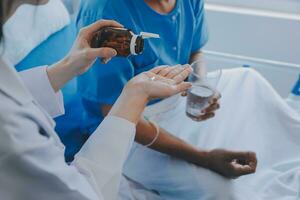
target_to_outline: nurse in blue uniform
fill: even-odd
[[[135,75],[159,65],[172,65],[189,63],[192,55],[199,53],[208,40],[208,34],[203,5],[204,1],[191,0],[185,1],[180,0],[176,2],[173,9],[167,14],[160,14],[151,8],[142,0],[137,1],[133,0],[119,1],[115,0],[109,1],[92,0],[88,1],[82,1],[80,11],[77,20],[78,26],[81,27],[92,23],[98,19],[102,18],[107,19],[116,19],[126,27],[132,30],[136,33],[143,31],[156,33],[160,35],[160,39],[156,39],[146,40],[145,45],[144,52],[140,55],[127,58],[117,58],[107,65],[103,65],[97,60],[97,67],[93,68],[90,72],[79,78],[79,90],[88,111],[88,117],[91,127],[95,127],[102,118],[99,108],[100,105],[112,105],[119,95],[126,82]],[[103,80],[107,85],[99,84]]]
[[[92,133],[116,100],[125,84],[134,76],[159,65],[171,65],[191,63],[196,60],[201,59],[202,55],[201,50],[208,40],[208,32],[205,17],[204,0],[172,0],[168,1],[146,0],[90,0],[81,2],[81,6],[77,19],[77,24],[79,28],[90,24],[99,19],[113,19],[118,21],[135,33],[148,32],[159,34],[161,39],[150,39],[145,41],[145,48],[142,54],[125,58],[117,57],[105,66],[97,61],[92,69],[78,79],[78,88],[84,106],[87,112],[83,122],[88,127],[87,132]],[[157,191],[167,199],[198,199],[202,193],[198,188],[208,188],[204,182],[194,181],[199,184],[186,184],[184,180],[194,180],[192,168],[188,167],[192,163],[203,168],[207,168],[229,178],[252,173],[255,167],[235,165],[231,165],[233,160],[220,159],[229,156],[233,158],[238,155],[251,160],[255,160],[255,154],[247,152],[233,152],[225,150],[219,151],[207,151],[193,146],[178,137],[182,135],[189,136],[188,126],[198,126],[198,123],[185,119],[185,113],[170,115],[170,119],[181,118],[189,123],[182,124],[182,128],[175,130],[153,127],[151,122],[146,119],[150,117],[145,115],[145,119],[141,119],[137,127],[136,142],[141,143],[134,148],[125,168],[126,175],[149,188]],[[203,181],[206,177],[212,180],[211,186],[218,188],[228,188],[229,184],[222,177],[203,170]],[[197,120],[202,121],[214,117],[216,111],[219,107],[218,100],[220,96],[216,96],[210,106],[204,110],[204,115]],[[170,105],[181,97],[176,96],[169,99],[152,103],[153,106],[159,106],[165,101],[172,101],[166,104]],[[213,196],[217,198],[225,193],[221,190],[215,189]],[[149,146],[149,138],[154,138],[158,132],[159,136],[155,142]],[[156,121],[160,125],[168,120],[170,125],[173,121],[166,118]],[[181,159],[171,164],[173,156]],[[172,171],[177,173],[176,180],[172,179]],[[204,165],[209,160],[210,165]],[[225,170],[228,166],[232,170]],[[151,176],[144,176],[150,172]],[[186,178],[180,180],[181,176]]]

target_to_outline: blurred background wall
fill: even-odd
[[[208,22],[210,33],[210,39],[205,49],[207,53],[214,62],[213,66],[227,68],[244,66],[254,68],[261,72],[273,85],[283,97],[287,96],[297,79],[300,73],[300,0],[206,0],[206,9]]]
[[[212,62],[210,66],[226,68],[239,67],[250,67],[254,68],[263,74],[283,97],[286,97],[297,80],[300,73],[300,0],[206,0],[206,9],[210,35],[210,39],[204,50]],[[63,0],[73,17],[75,16],[80,0]]]

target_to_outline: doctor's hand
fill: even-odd
[[[175,66],[160,66],[153,69],[147,72],[145,72],[137,76],[130,81],[127,86],[137,88],[135,91],[139,93],[144,95],[149,100],[160,98],[165,98],[180,93],[185,90],[191,87],[191,83],[185,82],[184,81],[192,71],[191,65],[177,65]]]
[[[209,151],[206,158],[206,162],[205,167],[227,178],[237,178],[241,176],[250,174],[255,173],[257,165],[257,161],[256,154],[253,152],[239,152],[229,151],[221,149],[217,149],[215,150]]]
[[[85,72],[93,65],[97,58],[101,58],[102,62],[106,63],[113,57],[117,55],[117,53],[114,49],[110,48],[91,48],[90,44],[95,32],[104,27],[110,26],[111,27],[122,27],[122,25],[114,21],[108,20],[101,20],[97,22],[80,30],[78,36],[73,45],[73,46],[68,55],[59,62],[47,68],[47,72],[49,80],[55,92],[56,91],[60,90],[67,82],[78,75],[82,74]]]
[[[113,115],[124,118],[136,124],[139,120],[142,113],[148,102],[153,99],[159,98],[163,98],[167,97],[183,92],[191,87],[191,83],[184,82],[184,81],[192,71],[191,67],[188,65],[180,66],[182,65],[178,65],[173,67],[163,66],[158,67],[146,72],[140,74],[135,77],[128,82],[117,101],[111,110],[109,115]]]
[[[110,20],[101,20],[82,29],[81,29],[75,42],[69,54],[64,60],[70,64],[70,70],[75,70],[76,74],[81,74],[87,71],[93,64],[97,58],[101,58],[103,63],[107,63],[111,58],[117,55],[116,49],[108,48],[91,48],[90,44],[95,33],[95,32],[104,27],[123,27],[122,25],[114,21]]]

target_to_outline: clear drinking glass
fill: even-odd
[[[214,97],[217,91],[216,89],[222,74],[222,69],[220,69],[213,71],[207,72],[206,63],[203,63],[206,61],[198,60],[200,61],[196,61],[190,66],[193,68],[193,72],[189,75],[188,81],[192,83],[192,87],[188,90],[187,95],[186,111],[186,115],[192,119],[197,119],[203,115],[202,110],[208,106],[209,105],[209,101]]]

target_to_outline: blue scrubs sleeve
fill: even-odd
[[[108,64],[102,64],[98,59],[92,68],[85,74],[78,78],[78,90],[81,96],[86,100],[92,101],[93,103],[112,105],[116,101],[125,85],[134,75],[134,68],[129,59],[117,57],[111,60]]]
[[[85,0],[81,0],[79,10],[77,14],[77,18],[76,22],[78,30],[95,22],[103,18],[103,13],[106,6],[105,0],[91,0],[87,1]]]
[[[102,64],[99,59],[95,63],[91,69],[86,73],[78,78],[78,91],[83,99],[86,108],[90,112],[102,104],[106,104],[111,105],[116,101],[120,94],[124,86],[134,75],[134,68],[129,58],[114,57],[108,64]],[[93,0],[89,1],[82,1],[78,14],[77,19],[77,29],[87,26],[103,18],[108,19],[112,19],[113,15],[109,1],[103,0]],[[93,109],[88,109],[91,107]]]
[[[209,37],[208,30],[205,13],[204,4],[204,0],[195,0],[195,9],[194,7],[195,18],[194,23],[195,27],[194,31],[192,48],[191,53],[193,53],[199,51],[207,42]]]

